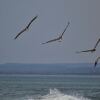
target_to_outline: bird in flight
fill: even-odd
[[[64,34],[70,23],[69,21],[68,23],[64,30],[59,37],[58,37],[54,39],[52,39],[46,42],[42,43],[43,44],[44,44],[56,41],[60,40],[62,40],[62,38]],[[59,41],[59,42],[60,42],[61,41]]]
[[[28,24],[24,29],[20,31],[14,39],[17,39],[19,36],[20,35],[24,32],[27,31],[34,20],[37,19],[38,16],[35,16]]]
[[[95,52],[98,45],[100,41],[100,38],[99,38],[95,45],[93,49],[92,49],[81,51],[75,52],[78,53],[87,52],[91,52],[91,53]]]
[[[100,58],[99,56],[95,61],[94,65],[94,69],[96,67]]]

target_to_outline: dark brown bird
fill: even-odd
[[[38,16],[35,16],[24,29],[20,31],[14,39],[17,39],[19,36],[20,35],[24,32],[27,31],[32,23]]]
[[[94,69],[96,67],[100,58],[99,56],[95,61],[94,65]]]
[[[44,43],[41,44],[44,44],[56,41],[61,40],[62,40],[62,38],[64,34],[70,23],[69,21],[68,23],[64,30],[59,37],[56,38],[48,41]]]
[[[99,38],[95,45],[93,49],[92,49],[81,51],[75,52],[78,53],[87,52],[91,52],[91,53],[95,52],[98,45],[100,41],[100,38]]]

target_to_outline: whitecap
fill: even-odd
[[[86,98],[85,98],[81,96],[80,97],[73,95],[69,95],[61,93],[59,90],[55,89],[50,89],[50,93],[48,94],[49,95],[43,96],[42,100],[91,100]]]
[[[92,100],[87,98],[86,98],[82,96],[74,95],[68,95],[61,92],[57,89],[50,89],[48,94],[40,97],[39,99],[31,99],[33,98],[29,99],[27,100]]]

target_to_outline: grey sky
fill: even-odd
[[[88,62],[93,62],[96,58],[96,57],[100,55],[100,44],[96,52],[92,54],[91,53],[87,54],[76,54],[75,52],[80,50],[91,49],[95,44],[98,38],[100,38],[100,0],[0,0],[0,63],[67,63]],[[45,42],[57,36],[64,30],[68,21],[70,21],[70,25],[64,35],[63,40],[62,42],[55,42],[43,45],[40,43]],[[31,19],[36,16],[37,15],[39,16],[38,17],[32,24],[29,30],[21,35],[20,36],[17,40],[14,40],[14,38],[17,34],[22,29],[26,26]]]

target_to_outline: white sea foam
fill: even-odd
[[[38,99],[33,99],[31,98],[27,100],[92,100],[87,98],[86,98],[82,96],[72,95],[68,95],[60,92],[59,90],[55,89],[50,89],[50,90],[49,94],[42,96]]]

